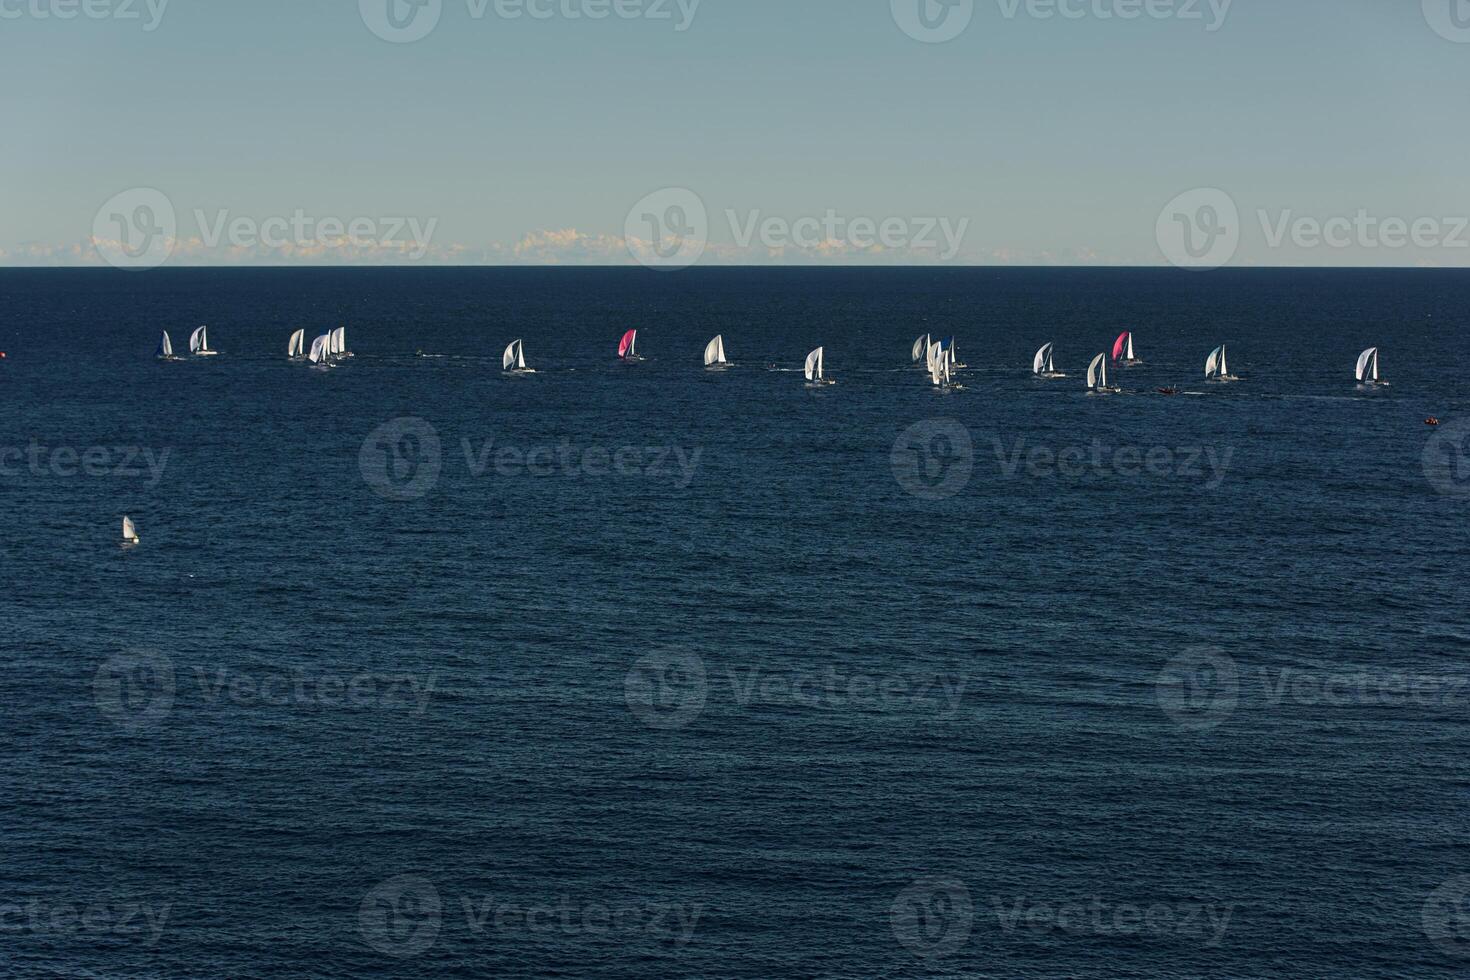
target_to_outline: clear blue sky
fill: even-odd
[[[972,24],[947,44],[921,44],[899,29],[888,0],[703,0],[686,32],[667,19],[543,20],[472,17],[466,0],[445,0],[438,28],[416,44],[385,43],[366,27],[357,0],[172,0],[151,33],[146,0],[133,0],[142,20],[38,19],[31,10],[58,0],[0,0],[0,9],[23,15],[0,20],[0,126],[6,134],[0,168],[0,262],[34,262],[35,246],[86,242],[99,205],[132,186],[161,189],[178,208],[181,238],[196,234],[193,209],[263,218],[302,209],[315,216],[436,218],[435,247],[506,248],[540,231],[574,229],[582,236],[621,236],[632,204],[660,187],[690,187],[709,207],[713,242],[731,243],[725,209],[793,220],[833,209],[843,216],[968,219],[961,260],[1164,262],[1154,230],[1161,208],[1178,193],[1200,187],[1225,188],[1241,208],[1244,229],[1235,264],[1470,264],[1470,249],[1269,248],[1255,212],[1413,218],[1470,215],[1470,128],[1465,123],[1470,43],[1453,43],[1432,30],[1418,0],[1235,0],[1219,31],[1198,20],[1097,18],[1129,0],[1068,0],[1089,13],[1077,20],[1004,13],[1011,0],[977,0]],[[522,260],[556,259],[556,243],[524,251]]]

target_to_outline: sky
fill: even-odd
[[[175,265],[410,263],[723,264],[767,263],[1438,266],[1470,266],[1470,129],[1463,121],[1470,71],[1470,1],[1450,0],[300,0],[0,0],[0,265]]]

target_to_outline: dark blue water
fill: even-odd
[[[1470,506],[1469,274],[1428,272],[890,271],[365,270],[357,271],[0,272],[4,667],[0,682],[0,966],[6,974],[79,976],[1052,977],[1453,976],[1470,971],[1470,644],[1465,577]],[[908,362],[915,335],[957,334],[967,390],[939,395]],[[346,323],[355,359],[324,373],[285,361],[286,337]],[[1145,363],[1116,375],[1128,394],[1088,398],[1079,375],[1126,328]],[[162,328],[181,350],[201,322],[220,357],[166,365],[151,359]],[[1351,379],[1357,353],[1376,343],[1392,388],[1365,393]],[[811,391],[793,370],[820,343],[836,387]],[[1205,385],[1204,357],[1225,341],[1239,385]],[[519,336],[538,375],[503,378],[499,352]],[[1030,356],[1048,340],[1069,380],[1033,381]],[[707,374],[698,355],[719,332],[736,368]],[[617,337],[636,325],[647,363],[615,363]],[[142,545],[118,547],[121,515],[136,519]]]

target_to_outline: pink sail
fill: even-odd
[[[1126,332],[1119,336],[1113,348],[1112,359],[1116,361],[1120,360],[1122,356],[1130,334]]]
[[[636,339],[637,330],[629,330],[623,337],[619,346],[618,355],[621,359],[627,357]]]

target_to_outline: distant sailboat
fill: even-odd
[[[1135,355],[1133,333],[1125,332],[1118,337],[1113,349],[1112,360],[1126,366],[1140,364]]]
[[[729,367],[723,342],[723,337],[719,334],[707,346],[704,353],[704,363],[707,368]]]
[[[207,326],[200,326],[191,335],[189,343],[190,351],[193,356],[215,356],[218,352],[208,348]]]
[[[1065,374],[1057,372],[1054,363],[1054,343],[1048,343],[1037,352],[1033,362],[1033,372],[1035,376],[1047,379],[1066,378]]]
[[[314,340],[307,359],[313,367],[319,369],[326,369],[332,367],[329,360],[329,355],[331,341],[330,334],[323,334]]]
[[[331,353],[333,357],[350,358],[354,356],[347,348],[345,338],[345,327],[339,327],[330,332],[331,344]]]
[[[619,358],[626,362],[637,362],[643,360],[636,351],[637,329],[627,331],[619,343],[618,354]]]
[[[1117,393],[1120,389],[1109,386],[1107,372],[1108,358],[1106,354],[1099,354],[1089,366],[1087,382],[1089,391],[1100,394],[1109,393]]]
[[[304,344],[304,329],[298,329],[291,336],[288,345],[288,359],[295,360],[299,360],[303,358],[305,353]]]
[[[141,542],[133,522],[130,517],[124,516],[122,520],[122,536],[121,543],[124,545],[135,545]]]
[[[170,337],[167,331],[163,331],[159,345],[156,353],[156,357],[161,360],[169,361],[180,360],[174,355]]]
[[[806,380],[812,385],[831,385],[837,383],[833,380],[826,379],[824,373],[824,348],[818,348],[809,354],[805,364],[805,372]]]
[[[916,364],[927,360],[929,348],[932,346],[932,338],[928,333],[916,339],[912,351],[912,361]]]
[[[1226,345],[1221,345],[1210,354],[1205,367],[1205,375],[1208,380],[1220,382],[1233,382],[1241,380],[1229,373],[1226,355]]]
[[[1380,375],[1379,348],[1375,347],[1367,350],[1361,354],[1356,367],[1356,377],[1358,382],[1365,386],[1388,386],[1388,382],[1382,380]]]
[[[504,352],[502,362],[504,371],[513,374],[528,374],[537,373],[532,369],[528,368],[524,352],[524,341],[519,339],[512,342]]]
[[[943,342],[942,347],[951,370],[966,369],[967,365],[960,363],[957,356],[956,340],[953,336]]]

